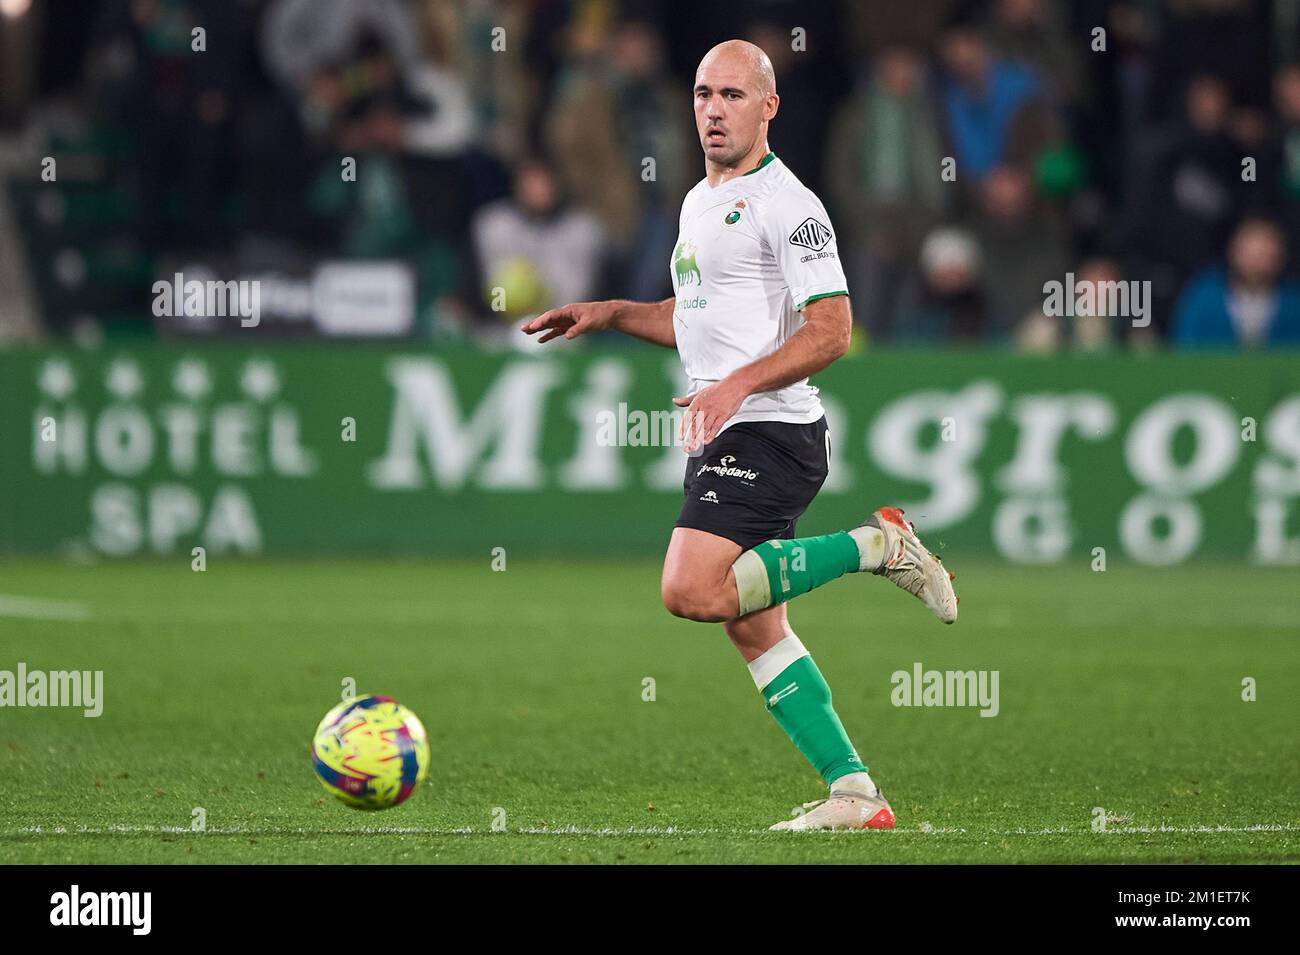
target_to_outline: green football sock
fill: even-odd
[[[760,688],[769,711],[796,746],[828,784],[850,773],[867,772],[832,705],[831,691],[820,671],[796,635],[791,634],[749,664],[750,671]]]
[[[738,591],[738,615],[743,615],[782,603],[851,572],[876,569],[883,559],[884,539],[880,529],[870,526],[863,526],[850,531],[790,540],[769,540],[741,554],[732,567]]]

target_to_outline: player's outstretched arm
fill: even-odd
[[[849,297],[836,296],[813,301],[803,309],[804,324],[773,353],[738,369],[721,381],[690,395],[673,399],[676,405],[689,408],[681,421],[685,451],[690,452],[712,440],[749,395],[779,389],[817,373],[847,352],[851,340],[852,320]]]
[[[522,325],[522,330],[529,335],[545,332],[538,343],[544,343],[559,337],[570,339],[592,332],[615,330],[633,337],[671,348],[676,348],[673,313],[675,299],[670,298],[654,303],[643,303],[621,300],[568,304],[545,312]]]

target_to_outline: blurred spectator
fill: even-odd
[[[1074,298],[1068,305],[1066,316],[1048,314],[1046,307],[1025,317],[1015,331],[1015,345],[1019,351],[1035,353],[1053,353],[1065,348],[1080,352],[1098,352],[1108,349],[1115,340],[1115,328],[1122,322],[1129,322],[1133,316],[1112,314],[1108,310],[1111,302],[1125,300],[1108,294],[1106,289],[1119,287],[1123,279],[1119,264],[1113,259],[1099,257],[1082,262],[1075,274],[1075,288],[1090,287],[1094,294]]]
[[[920,250],[921,283],[918,291],[904,295],[900,308],[900,319],[895,337],[902,343],[949,341],[975,344],[984,336],[987,323],[986,297],[981,287],[981,263],[977,244],[971,233],[955,228],[940,228],[925,237]]]
[[[219,244],[228,237],[231,225],[222,201],[231,186],[231,165],[227,160],[232,114],[248,64],[240,38],[247,17],[238,6],[214,0],[135,0],[128,4],[114,4],[105,15],[109,33],[126,39],[130,91],[118,121],[134,132],[133,162],[126,178],[136,198],[144,240],[153,247],[192,249]],[[204,24],[203,55],[193,55],[192,24]]]
[[[687,93],[666,72],[662,39],[648,22],[623,23],[615,32],[612,40],[613,88],[624,162],[639,172],[639,221],[630,256],[624,267],[623,282],[634,300],[655,300],[673,293],[667,267],[676,238],[680,201],[694,180],[693,172],[699,167],[693,125],[684,106]],[[655,177],[647,179],[644,174],[646,158],[655,160]]]
[[[508,308],[544,300],[575,274],[583,296],[665,297],[680,198],[702,172],[688,95],[697,58],[726,34],[750,37],[773,59],[782,103],[770,144],[824,200],[837,227],[857,317],[875,340],[1007,341],[1036,350],[1154,344],[1169,333],[1176,301],[1181,321],[1219,274],[1231,331],[1245,342],[1282,340],[1288,326],[1288,284],[1249,278],[1269,270],[1210,268],[1225,257],[1231,223],[1266,214],[1285,230],[1281,248],[1300,249],[1300,51],[1293,5],[1245,0],[1089,0],[1069,5],[1056,0],[835,0],[821,8],[795,0],[700,3],[635,0],[103,0],[93,17],[38,3],[28,15],[31,55],[5,60],[3,100],[25,151],[60,157],[58,183],[36,181],[25,157],[0,165],[15,212],[0,243],[18,252],[44,324],[55,331],[91,318],[127,326],[158,263],[200,252],[237,269],[309,272],[325,256],[400,259],[417,274],[421,316],[481,311],[483,285],[510,289]],[[1060,322],[1042,313],[1043,284],[1078,261],[1078,281],[1151,281],[1153,326],[1141,330],[1098,313]],[[542,235],[563,268],[509,244]],[[204,52],[192,48],[195,23],[206,28]],[[955,157],[955,182],[944,179],[945,158]],[[342,159],[355,160],[355,178],[341,176]],[[856,90],[844,79],[867,65]],[[1280,275],[1300,275],[1300,255]]]
[[[942,180],[943,143],[938,117],[926,86],[925,64],[916,51],[897,45],[881,51],[868,82],[837,113],[827,145],[829,200],[836,211],[842,251],[856,303],[855,316],[877,336],[890,332],[898,291],[912,272],[922,237],[931,229],[948,204],[953,184]]]
[[[942,52],[946,75],[942,88],[944,117],[957,162],[959,181],[977,184],[1003,163],[1029,161],[1037,154],[1046,117],[1045,89],[1038,74],[1028,66],[997,56],[977,27],[959,24],[944,35]]]
[[[1083,75],[1081,67],[1081,51],[1086,50],[1079,37],[1068,32],[1064,21],[1065,5],[1038,0],[996,0],[989,30],[990,45],[1003,57],[1029,66],[1044,82],[1053,99],[1059,104],[1076,101],[1082,94]]]
[[[753,24],[745,38],[767,52],[774,69],[780,101],[778,116],[770,126],[769,143],[772,149],[806,186],[821,195],[823,188],[822,177],[826,151],[830,148],[827,138],[833,106],[840,92],[835,74],[826,69],[826,58],[793,51],[789,30],[778,23],[763,20]],[[815,37],[814,42],[826,43],[825,37]],[[702,161],[693,156],[701,168]]]
[[[1087,51],[1082,57],[1084,101],[1074,105],[1071,114],[1073,142],[1086,152],[1091,180],[1105,190],[1108,199],[1118,200],[1132,163],[1131,153],[1137,136],[1150,124],[1147,107],[1151,78],[1150,48],[1159,10],[1149,6],[1113,0],[1093,0],[1070,8],[1073,35],[1080,44],[1087,37]],[[1104,30],[1105,52],[1094,51],[1094,30]]]
[[[1281,168],[1276,171],[1281,193],[1288,199],[1300,201],[1300,64],[1291,63],[1283,66],[1277,71],[1274,87],[1275,102],[1279,120],[1278,144],[1281,154]]]
[[[1269,60],[1273,43],[1293,46],[1296,30],[1294,10],[1283,11],[1292,4],[1243,0],[1174,0],[1156,5],[1127,0],[1134,6],[1146,7],[1155,21],[1149,53],[1152,68],[1147,118],[1158,123],[1177,116],[1182,110],[1182,95],[1195,76],[1208,74],[1230,79],[1235,100],[1255,105],[1267,102],[1271,68]]]
[[[1234,211],[1234,198],[1240,178],[1240,157],[1227,132],[1231,103],[1227,85],[1217,77],[1202,74],[1187,88],[1185,117],[1148,131],[1137,144],[1135,167],[1127,191],[1126,223],[1122,240],[1129,250],[1128,272],[1151,278],[1157,326],[1167,323],[1172,301],[1188,276],[1220,255]]]
[[[477,146],[486,154],[512,165],[526,158],[533,145],[531,127],[545,115],[548,96],[559,66],[557,51],[549,48],[554,32],[564,27],[561,4],[542,2],[523,4],[507,0],[415,0],[429,36],[428,49],[434,61],[455,72],[467,93]]]
[[[1041,312],[1043,296],[1042,288],[1047,281],[1063,279],[1068,257],[1064,233],[1057,220],[1035,198],[1028,172],[1021,166],[1001,166],[991,172],[982,185],[979,198],[979,215],[974,222],[974,229],[981,251],[984,285],[989,301],[989,333],[1004,340],[1023,319]]]
[[[356,4],[346,0],[280,0],[269,12],[264,31],[264,48],[269,69],[296,96],[304,126],[322,140],[327,138],[342,152],[394,149],[425,155],[455,155],[466,149],[473,135],[473,124],[466,90],[457,73],[432,63],[420,46],[420,34],[406,7],[393,0]]]
[[[280,81],[282,95],[300,122],[286,124],[283,109],[271,104],[248,132],[245,144],[254,208],[275,211],[274,219],[264,215],[254,223],[263,231],[305,242],[324,251],[354,257],[401,257],[417,260],[424,274],[444,272],[465,229],[475,190],[464,185],[474,129],[468,94],[457,72],[435,61],[426,50],[420,25],[406,5],[390,0],[357,5],[337,0],[280,0],[267,12],[262,45],[271,74]],[[355,162],[355,176],[345,178],[343,163]]]
[[[629,20],[607,37],[593,31],[577,30],[571,35],[574,57],[572,71],[562,82],[550,120],[549,137],[553,158],[574,201],[598,215],[617,256],[619,273],[613,282],[620,294],[647,301],[671,294],[668,263],[675,240],[679,203],[699,170],[698,157],[687,88],[667,74],[660,37],[650,23]]]
[[[1234,232],[1228,248],[1227,267],[1213,266],[1197,275],[1179,298],[1175,315],[1174,340],[1181,347],[1237,347],[1253,348],[1269,345],[1300,346],[1300,283],[1280,277],[1286,255],[1283,231],[1272,221],[1261,219],[1247,219]]]
[[[405,74],[419,65],[421,54],[415,29],[406,6],[396,0],[374,0],[360,4],[347,0],[276,0],[269,9],[262,28],[262,52],[267,69],[278,82],[295,93],[306,126],[319,134],[326,130],[344,104],[357,93],[364,93],[371,79],[361,70],[343,84],[342,68],[359,64],[349,63],[367,36],[369,47],[385,50],[397,71]]]
[[[1076,308],[1074,317],[1070,321],[1069,345],[1074,349],[1083,352],[1096,352],[1105,350],[1115,343],[1119,323],[1132,321],[1132,316],[1112,315],[1107,311],[1111,297],[1098,294],[1092,297],[1092,307]],[[1079,268],[1077,275],[1078,280],[1090,283],[1094,289],[1104,289],[1125,280],[1119,264],[1114,258],[1098,257],[1084,262]]]
[[[1279,68],[1274,79],[1274,100],[1278,121],[1259,151],[1247,154],[1259,156],[1255,180],[1241,182],[1242,204],[1244,211],[1276,214],[1285,230],[1291,255],[1286,273],[1293,276],[1300,275],[1300,263],[1294,253],[1300,248],[1300,64],[1290,63]]]
[[[596,291],[604,242],[603,228],[591,213],[570,207],[562,198],[553,171],[541,162],[527,161],[516,172],[514,196],[483,207],[474,216],[471,229],[486,308],[510,320],[562,304],[592,299]]]

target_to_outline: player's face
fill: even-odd
[[[738,62],[719,59],[702,63],[697,73],[694,91],[694,108],[697,131],[706,160],[724,166],[734,166],[749,153],[762,133],[765,123],[775,112],[776,94],[765,96],[759,91],[750,71]]]

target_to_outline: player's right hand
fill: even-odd
[[[612,322],[615,309],[611,302],[590,302],[568,304],[544,312],[521,326],[522,331],[530,335],[545,331],[545,335],[538,340],[540,344],[562,336],[568,340],[584,334],[606,330]]]

